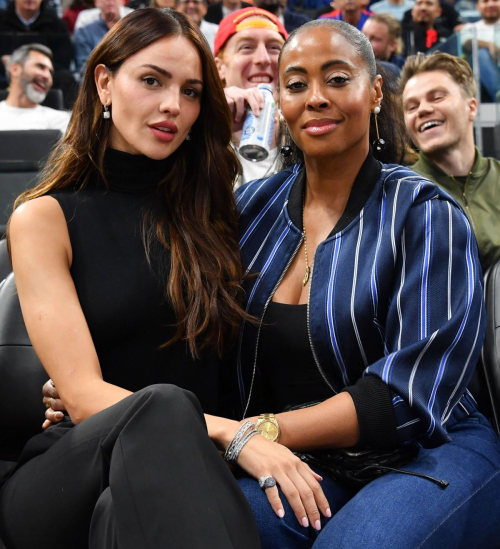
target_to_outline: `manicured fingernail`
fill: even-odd
[[[326,517],[331,518],[332,514],[330,508],[327,508],[325,512]]]
[[[320,520],[316,520],[315,523],[315,528],[317,531],[321,530],[321,524]]]
[[[304,527],[308,527],[309,526],[309,522],[307,518],[308,517],[304,517],[301,522]]]
[[[278,516],[281,518],[285,517],[284,516],[284,511],[283,509],[279,509],[278,512]]]

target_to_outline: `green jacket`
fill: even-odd
[[[491,265],[500,259],[500,163],[492,158],[483,158],[476,147],[476,158],[465,184],[454,177],[446,174],[443,170],[431,161],[424,153],[420,153],[420,159],[410,168],[437,184],[460,203],[468,217],[474,230],[480,252],[482,265],[484,272]]]

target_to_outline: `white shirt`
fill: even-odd
[[[491,24],[487,24],[482,20],[464,25],[461,31],[461,37],[462,43],[473,38],[473,29],[476,29],[476,36],[478,40],[493,43],[500,44],[500,22]]]
[[[0,101],[0,131],[15,130],[31,130],[56,129],[64,133],[69,122],[70,117],[70,113],[66,111],[62,111],[39,105],[34,108],[22,108],[10,106],[4,101]]]
[[[218,25],[207,21],[202,19],[200,26],[200,30],[205,37],[209,45],[212,52],[214,48],[214,39],[218,29]]]
[[[278,147],[270,150],[269,156],[265,160],[258,162],[254,162],[246,159],[237,152],[237,155],[242,167],[242,173],[239,177],[235,185],[235,189],[248,182],[257,179],[269,177],[277,173],[279,168],[279,151]]]
[[[101,12],[101,8],[92,8],[81,11],[77,17],[74,29],[76,31],[77,29],[87,25],[87,24],[92,23],[99,19]],[[133,11],[132,9],[124,6],[120,6],[119,10],[120,18],[122,18]]]

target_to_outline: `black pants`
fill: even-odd
[[[144,389],[75,426],[70,423],[50,427],[48,431],[33,438],[25,447],[16,471],[5,483],[0,493],[0,521],[2,536],[8,549],[99,548],[142,549],[181,548],[252,549],[261,547],[252,512],[238,485],[207,434],[201,407],[193,394],[171,385],[155,385]]]

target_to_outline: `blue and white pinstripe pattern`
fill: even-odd
[[[334,321],[334,312],[333,305],[335,293],[334,287],[336,276],[341,245],[341,234],[335,239],[335,243],[332,254],[332,264],[330,270],[330,275],[328,283],[327,302],[327,317],[330,343],[335,357],[342,374],[343,381],[346,386],[350,384],[349,380],[338,342],[336,332],[336,327]]]
[[[406,168],[395,166],[382,166],[382,174],[360,215],[338,234],[322,243],[316,251],[308,311],[311,337],[317,359],[336,392],[356,383],[365,375],[376,376],[388,385],[393,394],[392,402],[401,441],[415,440],[424,446],[438,445],[447,440],[446,425],[458,404],[471,411],[472,401],[465,391],[485,336],[481,281],[477,251],[470,225],[456,203],[434,185]],[[301,231],[291,225],[286,212],[288,197],[298,171],[296,167],[270,178],[265,183],[255,182],[239,192],[243,254],[246,266],[259,274],[245,282],[249,306],[258,317],[281,276],[283,268],[300,243]],[[239,364],[245,372],[251,371],[256,343],[255,331],[244,324]]]

